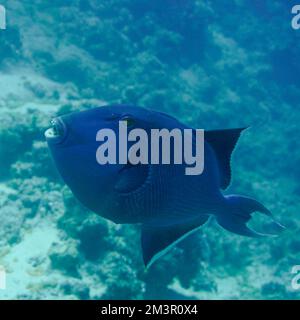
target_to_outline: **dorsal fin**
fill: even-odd
[[[241,133],[245,128],[237,128],[235,129],[216,130],[210,131],[205,131],[205,141],[208,142],[213,149],[215,153],[217,160],[220,172],[220,179],[221,177],[220,186],[222,189],[226,189],[229,186],[231,178],[231,172],[230,161],[232,152],[239,138]]]

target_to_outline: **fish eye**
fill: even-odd
[[[121,121],[125,121],[127,125],[127,127],[131,127],[136,123],[135,119],[131,116],[129,115],[125,115],[127,116],[123,116],[121,119]]]

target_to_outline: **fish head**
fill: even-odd
[[[118,105],[95,108],[79,112],[75,112],[54,118],[51,122],[51,127],[45,131],[45,136],[53,158],[59,172],[64,181],[70,188],[76,197],[85,205],[90,209],[97,212],[102,208],[107,209],[111,209],[112,203],[117,203],[115,196],[119,193],[129,193],[135,191],[143,185],[149,176],[149,165],[144,165],[117,164],[99,164],[96,158],[96,154],[99,143],[96,138],[100,129],[110,129],[114,131],[118,141],[119,138],[119,121],[124,121],[127,125],[128,130],[135,128],[141,128],[148,132],[153,128],[168,127],[167,121],[168,117],[154,111],[144,109],[139,107]]]
[[[99,208],[105,208],[114,185],[114,180],[119,169],[117,165],[99,165],[96,160],[96,151],[100,144],[96,140],[96,133],[102,128],[113,127],[112,117],[115,115],[104,108],[96,108],[90,110],[75,112],[57,117],[51,120],[51,127],[45,131],[45,137],[53,159],[57,169],[64,181],[69,187],[78,200],[91,210],[99,211]]]

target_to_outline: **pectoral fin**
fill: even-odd
[[[144,263],[148,267],[155,261],[164,254],[177,243],[183,239],[202,225],[207,221],[209,217],[207,214],[189,222],[184,224],[179,224],[167,226],[160,226],[144,225],[142,226],[141,241],[142,246]]]
[[[149,168],[147,165],[135,165],[127,164],[120,170],[118,174],[118,178],[115,185],[115,189],[117,192],[124,193],[128,193],[134,191],[140,187],[144,184],[148,176],[148,172]]]

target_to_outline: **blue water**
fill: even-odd
[[[299,299],[300,295],[296,274],[292,274],[293,267],[300,264],[300,184],[300,141],[300,85],[300,31],[291,27],[291,8],[298,1],[268,0],[264,1],[136,0],[65,0],[39,1],[2,0],[0,4],[6,8],[7,28],[0,32],[0,281],[6,274],[6,289],[0,289],[0,299],[141,299],[145,298],[246,299]],[[212,129],[251,126],[241,138],[232,160],[233,182],[225,194],[234,193],[252,196],[266,205],[287,230],[275,238],[255,240],[241,237],[222,230],[212,221],[200,230],[185,239],[148,269],[144,268],[140,247],[138,227],[127,225],[121,226],[113,224],[82,207],[60,179],[52,162],[43,134],[52,116],[110,103],[130,103],[168,113],[196,128]]]

